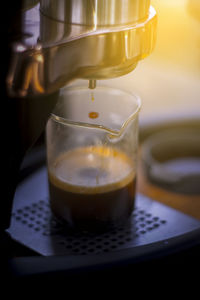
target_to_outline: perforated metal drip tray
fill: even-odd
[[[176,248],[183,244],[187,243],[188,236],[193,232],[193,237],[199,236],[200,228],[200,222],[190,217],[150,199],[138,194],[136,198],[136,207],[133,212],[129,223],[119,228],[115,228],[110,231],[98,234],[90,233],[71,233],[67,231],[54,219],[49,206],[48,193],[47,174],[46,167],[42,166],[29,174],[21,183],[18,187],[15,195],[13,212],[11,221],[11,225],[8,231],[13,239],[42,255],[47,256],[57,255],[76,256],[87,256],[121,252],[126,249],[130,250],[132,256],[137,255],[148,255],[149,245],[153,245],[154,251],[158,251],[172,247]]]
[[[63,228],[52,215],[48,203],[48,199],[38,201],[17,209],[13,214],[13,220],[10,232],[19,241],[43,255],[72,254],[82,254],[80,255],[97,254],[103,252],[108,252],[134,246],[138,244],[143,244],[152,239],[155,240],[155,235],[158,234],[158,230],[163,230],[167,225],[166,216],[158,216],[144,209],[145,202],[149,202],[144,198],[140,200],[141,204],[134,210],[130,223],[124,226],[102,233],[87,233],[71,232]]]

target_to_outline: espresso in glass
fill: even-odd
[[[134,170],[133,161],[123,152],[117,149],[104,146],[85,146],[87,147],[76,148],[60,154],[51,165],[51,167],[48,171],[49,179],[50,203],[55,216],[64,221],[72,228],[81,230],[94,231],[109,228],[124,223],[129,217],[134,207],[136,178]]]

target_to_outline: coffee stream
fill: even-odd
[[[92,111],[88,113],[88,117],[92,119],[95,119],[99,117],[99,113],[94,111]],[[89,89],[93,90],[94,89],[96,88],[96,80],[89,80],[89,86],[88,84]],[[94,102],[95,98],[94,99],[94,94],[95,93],[91,92],[91,101]]]

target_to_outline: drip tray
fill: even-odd
[[[95,234],[93,233],[75,233],[69,232],[60,225],[54,218],[49,207],[47,173],[46,167],[42,166],[29,174],[19,185],[16,192],[10,227],[8,231],[13,239],[33,250],[39,254],[46,256],[64,255],[69,256],[88,256],[95,255],[96,257],[101,254],[119,252],[125,249],[130,249],[132,257],[140,255],[148,255],[149,248],[148,245],[151,245],[151,253],[153,248],[154,252],[159,251],[165,251],[171,248],[179,248],[188,243],[194,242],[200,235],[200,222],[197,220],[139,194],[136,196],[136,207],[133,212],[129,223],[119,228],[115,228],[108,232]]]

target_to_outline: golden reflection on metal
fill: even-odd
[[[150,0],[79,0],[41,0],[37,10],[34,7],[31,20],[24,19],[28,22],[24,25],[26,32],[35,37],[30,39],[25,37],[23,41],[13,48],[13,59],[7,80],[9,92],[12,94],[25,94],[23,95],[35,94],[52,93],[70,82],[78,78],[90,80],[91,87],[95,86],[95,80],[112,78],[124,75],[132,71],[137,65],[138,61],[142,59],[151,53],[155,44],[155,36],[157,19],[155,11],[150,5]],[[33,29],[34,18],[39,20],[39,15],[35,18],[33,13],[38,13],[40,8],[40,37],[34,36],[37,31]],[[31,44],[30,41],[39,41],[35,44]]]
[[[39,67],[37,61],[33,62],[32,63],[27,69],[24,77],[25,79],[23,83],[22,87],[19,92],[19,95],[23,97],[26,96],[27,96],[29,88],[30,88],[35,91],[37,91],[38,94],[42,94],[44,93],[44,89],[39,81],[38,75]]]
[[[99,0],[95,0],[95,5],[93,14],[94,18],[94,30],[97,30],[98,20],[97,21],[98,12],[97,1]]]
[[[40,0],[40,9],[42,13],[46,16],[51,18],[57,21],[64,22],[70,24],[82,25],[89,26],[94,26],[96,23],[96,26],[115,26],[131,24],[140,22],[146,18],[148,14],[150,6],[150,0],[66,0]]]

